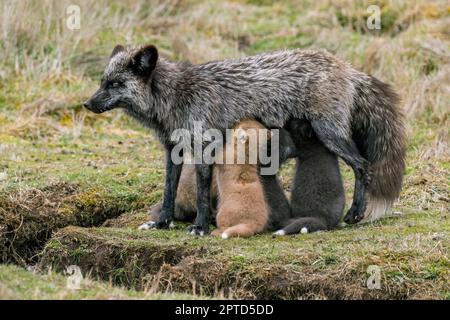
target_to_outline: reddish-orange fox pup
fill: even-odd
[[[251,120],[244,120],[237,124],[233,129],[232,141],[228,141],[224,148],[225,154],[230,154],[228,148],[233,148],[235,161],[231,164],[216,164],[216,179],[218,188],[219,200],[217,216],[216,220],[217,224],[217,228],[212,233],[212,235],[220,236],[224,239],[231,237],[249,237],[255,234],[263,232],[266,228],[269,216],[269,208],[265,198],[264,190],[258,174],[259,169],[258,164],[251,164],[249,160],[249,151],[256,152],[257,156],[259,150],[251,150],[261,147],[258,136],[258,130],[266,128],[257,121]],[[245,150],[245,160],[243,164],[236,163],[238,150]],[[251,139],[257,139],[257,143],[253,144],[249,143]]]

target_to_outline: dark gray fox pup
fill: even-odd
[[[198,65],[168,61],[159,57],[156,47],[151,45],[136,49],[127,49],[119,45],[114,48],[97,92],[83,105],[91,111],[99,113],[119,107],[148,127],[153,129],[166,149],[166,175],[163,204],[161,214],[154,227],[167,229],[173,217],[178,183],[182,165],[173,163],[170,156],[175,144],[170,135],[177,129],[187,129],[194,138],[194,121],[201,122],[204,130],[215,128],[223,133],[243,119],[257,119],[267,128],[283,128],[292,119],[305,119],[309,121],[317,137],[327,149],[343,159],[353,169],[355,176],[355,187],[352,205],[344,220],[349,223],[356,223],[365,217],[371,219],[383,215],[397,197],[401,189],[405,154],[404,127],[396,93],[386,84],[371,76],[358,71],[325,51],[289,50],[261,54],[245,58],[210,62]],[[210,215],[210,191],[212,172],[212,164],[196,164],[197,182],[197,218],[189,230],[201,235],[208,231]]]
[[[274,233],[276,235],[313,232],[321,230],[330,230],[335,228],[339,223],[342,216],[345,203],[345,193],[340,173],[338,161],[337,157],[324,147],[322,143],[318,140],[309,123],[305,120],[293,120],[288,123],[287,127],[297,148],[296,172],[291,193],[291,219],[285,222],[283,228]]]

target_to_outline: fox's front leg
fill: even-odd
[[[194,224],[188,228],[188,232],[195,235],[200,235],[202,236],[209,233],[210,213],[210,192],[212,176],[213,166],[208,164],[197,164],[196,167],[197,196],[197,215]]]
[[[159,216],[156,221],[150,221],[140,227],[140,229],[149,229],[154,228],[161,229],[165,229],[169,228],[173,218],[175,206],[175,202],[177,190],[182,168],[182,164],[174,164],[171,159],[171,148],[166,148],[166,175],[163,201]]]

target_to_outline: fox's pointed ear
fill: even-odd
[[[149,45],[144,47],[137,51],[131,60],[129,67],[137,74],[143,77],[147,80],[150,76],[156,65],[158,58],[158,52],[156,47],[152,45]]]
[[[113,50],[110,56],[110,59],[120,52],[125,51],[125,47],[121,45],[116,45]]]

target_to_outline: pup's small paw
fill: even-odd
[[[143,230],[156,229],[156,223],[153,221],[149,221],[143,224],[138,227],[138,230]]]
[[[300,233],[303,234],[307,234],[308,233],[308,229],[306,227],[302,227],[304,228],[301,228]]]
[[[281,229],[277,231],[272,234],[274,236],[284,236],[286,234],[285,231],[286,230]]]
[[[221,234],[221,238],[226,240],[227,239],[229,238],[229,235],[225,232]]]
[[[164,229],[173,228],[174,226],[173,222],[169,222],[171,223],[169,224],[166,222],[153,221],[149,221],[143,224],[138,227],[138,230],[142,230],[159,229]]]

